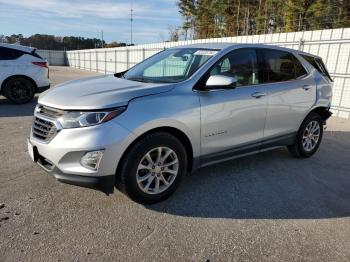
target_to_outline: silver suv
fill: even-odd
[[[125,72],[73,81],[62,84],[42,94],[35,110],[33,124],[28,142],[28,151],[35,162],[62,182],[98,188],[107,193],[112,193],[115,185],[134,200],[143,203],[153,203],[165,199],[175,191],[185,174],[198,168],[222,161],[283,146],[287,146],[292,155],[301,158],[309,157],[316,152],[321,142],[324,122],[329,118],[332,92],[332,80],[320,58],[300,51],[271,46],[247,44],[199,44],[168,49],[149,58]]]

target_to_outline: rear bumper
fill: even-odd
[[[322,116],[322,119],[325,121],[329,119],[332,115],[333,114],[330,110],[329,108],[327,111],[326,109]]]
[[[48,86],[37,87],[36,89],[37,93],[41,93],[49,89],[50,87],[50,85],[46,85]]]

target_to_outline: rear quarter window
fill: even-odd
[[[314,56],[310,56],[303,54],[300,55],[308,62],[320,73],[325,76],[330,80],[333,81],[331,77],[322,60],[323,59],[312,57]]]
[[[0,47],[0,60],[15,60],[22,56],[25,53],[19,50],[13,49],[12,48]]]

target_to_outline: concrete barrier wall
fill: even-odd
[[[48,61],[49,65],[62,66],[67,65],[66,51],[46,50],[37,50],[37,53],[42,57]]]
[[[69,66],[77,68],[105,73],[112,73],[124,71],[148,57],[164,49],[176,46],[198,43],[206,43],[211,42],[216,43],[220,42],[243,43],[259,43],[271,45],[276,45],[308,52],[322,57],[331,75],[334,79],[333,100],[333,107],[332,109],[336,116],[350,118],[350,28],[343,28],[339,29],[332,29],[313,31],[269,34],[219,38],[172,42],[148,44],[128,47],[67,51],[67,62]]]

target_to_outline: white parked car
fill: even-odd
[[[37,54],[35,48],[12,44],[0,43],[0,94],[6,97],[15,104],[23,104],[29,102],[34,97],[35,93],[39,93],[49,88],[50,84],[49,79],[49,71],[47,61]]]

